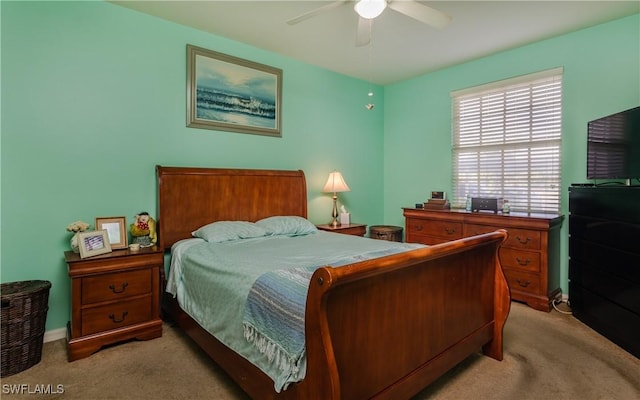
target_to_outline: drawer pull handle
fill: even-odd
[[[528,287],[531,283],[531,281],[524,281],[524,282],[519,279],[517,279],[516,282],[522,287]]]
[[[531,241],[531,238],[527,237],[523,239],[519,236],[516,236],[516,239],[522,244],[526,244]]]
[[[532,261],[528,258],[522,261],[519,257],[516,257],[516,261],[517,261],[519,265],[525,266],[529,264]]]
[[[109,317],[114,323],[119,323],[123,322],[128,314],[127,310],[122,313],[122,318],[120,319],[116,319],[114,314],[110,314]]]
[[[423,227],[422,225],[418,225],[413,227],[415,228],[414,229],[418,231],[422,231]]]
[[[446,233],[450,235],[455,233],[456,232],[455,228],[450,228],[446,227],[444,228]]]
[[[114,284],[110,284],[109,287],[109,289],[111,289],[113,293],[117,294],[122,293],[125,291],[127,286],[128,286],[128,282],[124,282],[122,285],[122,289],[118,290],[115,288]]]

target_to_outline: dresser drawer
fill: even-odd
[[[509,286],[512,292],[512,296],[514,299],[519,300],[518,296],[512,291],[519,291],[534,294],[539,294],[541,286],[539,274],[509,270],[504,270]]]
[[[87,304],[118,299],[123,299],[127,297],[149,293],[152,291],[152,274],[151,269],[141,269],[132,271],[112,273],[86,277],[82,278],[82,304]]]
[[[518,270],[528,271],[536,273],[540,272],[540,254],[536,252],[512,249],[510,248],[502,247],[499,252],[501,264],[502,264],[503,268]]]
[[[154,316],[152,310],[152,297],[149,295],[143,297],[121,301],[96,307],[87,308],[82,310],[81,323],[82,327],[80,332],[83,336],[131,325],[152,320]]]
[[[428,245],[434,245],[447,242],[449,240],[439,237],[431,236],[417,235],[413,234],[413,235],[408,236],[404,239],[409,243],[418,243]]]
[[[503,247],[509,247],[518,249],[535,250],[541,250],[541,232],[532,230],[513,228],[506,228],[508,232],[508,237],[506,241],[503,245]],[[492,232],[501,228],[497,226],[470,224],[465,224],[464,229],[464,236],[472,236],[480,234]]]
[[[433,236],[441,238],[447,241],[452,240],[459,239],[463,237],[462,223],[458,222],[454,222],[435,220],[409,219],[407,221],[407,228],[413,235],[420,236]]]
[[[510,247],[518,249],[537,250],[541,250],[541,232],[521,229],[508,228],[508,238],[504,245],[506,247]]]

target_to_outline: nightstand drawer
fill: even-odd
[[[120,301],[116,303],[108,304],[102,306],[87,308],[82,310],[82,336],[119,328],[151,320],[154,316],[152,311],[152,297],[149,295],[143,297],[130,300]]]
[[[537,252],[525,251],[502,247],[499,252],[500,256],[500,260],[503,268],[528,271],[537,273],[540,272],[540,254]]]
[[[118,299],[123,299],[127,297],[132,296],[149,293],[152,291],[152,273],[151,269],[147,268],[146,269],[136,270],[128,272],[123,272],[104,274],[82,278],[82,304],[84,305],[104,301],[108,301]]]
[[[445,221],[433,220],[411,219],[406,220],[407,229],[417,236],[435,236],[447,240],[453,240],[462,238],[463,234],[462,223]]]

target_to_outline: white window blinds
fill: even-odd
[[[562,96],[562,68],[552,70],[493,83],[452,93],[453,105],[453,187],[452,206],[464,207],[466,194],[475,197],[496,197],[508,199],[513,211],[558,213],[560,209],[560,175]]]

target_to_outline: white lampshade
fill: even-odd
[[[331,172],[327,181],[323,189],[323,192],[333,192],[333,193],[350,191],[350,189],[346,183],[342,175],[338,170]]]
[[[372,19],[377,17],[383,12],[387,5],[386,0],[360,0],[355,4],[354,8],[357,13],[363,18],[368,19]]]

